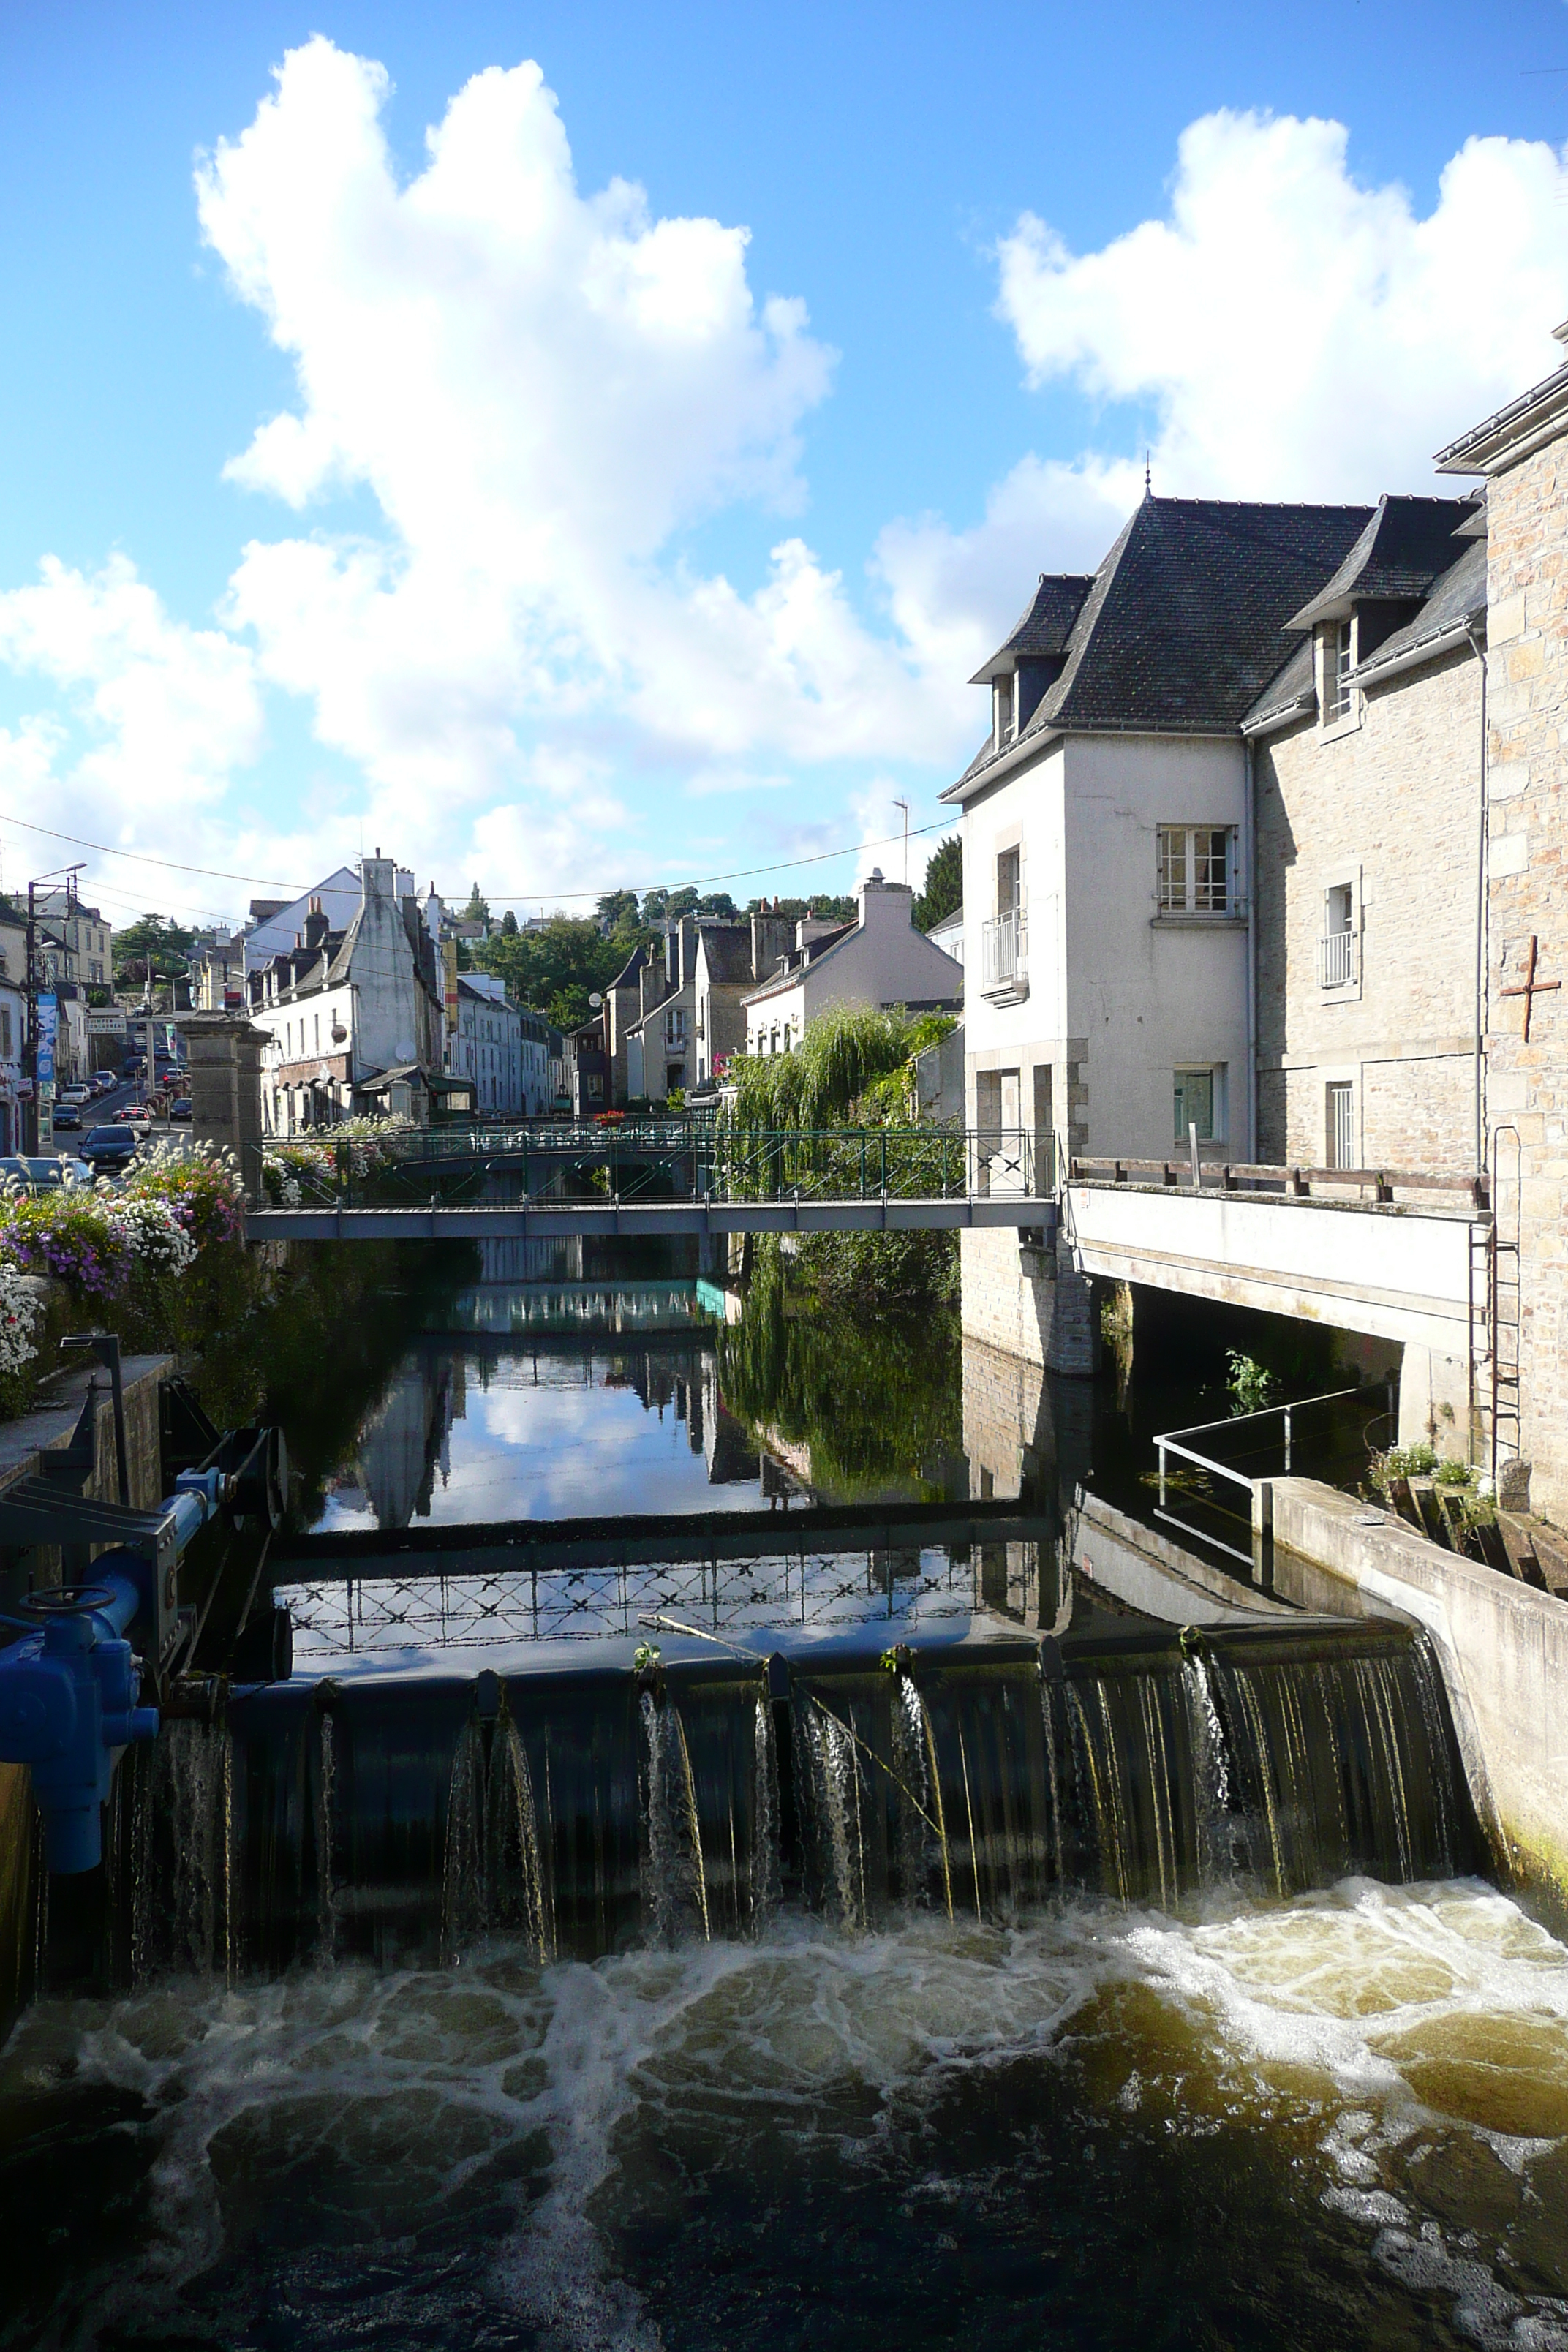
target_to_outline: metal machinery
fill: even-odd
[[[237,1528],[252,1517],[269,1532],[282,1517],[288,1474],[279,1431],[253,1426],[219,1436],[183,1383],[165,1383],[161,1417],[164,1472],[172,1488],[153,1510],[138,1510],[130,1504],[119,1342],[96,1333],[65,1343],[90,1352],[110,1372],[114,1412],[118,1503],[94,1499],[82,1493],[96,1469],[99,1388],[93,1379],[69,1444],[39,1455],[41,1475],[22,1480],[0,1494],[0,1547],[13,1561],[42,1546],[59,1554],[61,1581],[37,1580],[0,1622],[14,1636],[0,1653],[0,1760],[29,1766],[51,1873],[74,1874],[93,1869],[101,1858],[101,1808],[126,1746],[157,1737],[162,1710],[189,1711],[188,1675],[205,1614],[179,1601],[179,1562],[197,1533],[217,1519]],[[289,1648],[270,1622],[255,1679],[287,1678]],[[140,1704],[144,1684],[158,1704]]]

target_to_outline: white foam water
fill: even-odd
[[[1361,2235],[1385,2281],[1434,2308],[1483,2352],[1564,2352],[1568,2305],[1533,2284],[1524,2254],[1552,2224],[1534,2185],[1542,2160],[1568,2157],[1568,1952],[1503,1895],[1474,1882],[1400,1888],[1352,1882],[1287,1904],[1250,1903],[1183,1917],[1076,1902],[1009,1930],[926,1914],[893,1933],[868,1937],[782,1917],[761,1944],[699,1943],[541,1969],[524,1944],[481,1948],[458,1969],[379,1975],[353,1963],[229,1990],[207,1980],[174,1980],[119,2001],[45,2001],[21,2020],[0,2062],[0,2098],[101,2086],[142,2098],[151,2205],[137,2259],[74,2279],[49,2340],[84,2344],[117,2319],[177,2324],[184,2291],[238,2246],[260,2183],[325,2179],[347,2215],[374,2212],[380,2244],[404,2244],[500,2179],[484,2290],[552,2352],[647,2352],[662,2341],[656,2313],[617,2267],[616,2228],[640,2199],[670,2192],[637,2170],[642,2149],[721,2121],[726,2162],[736,2171],[781,2127],[799,2169],[940,2098],[975,2074],[1095,2048],[1099,2105],[1112,2123],[1155,2116],[1167,2140],[1237,2128],[1316,2150],[1300,2197]],[[941,2204],[942,2166],[927,2156],[906,2202],[919,2215]],[[1447,2189],[1425,2203],[1421,2184],[1440,2175]]]

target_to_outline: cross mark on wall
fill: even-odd
[[[1536,977],[1538,938],[1532,934],[1530,939],[1524,981],[1521,985],[1503,989],[1499,992],[1505,997],[1524,997],[1524,1011],[1522,1042],[1529,1042],[1534,995],[1539,993],[1555,992],[1561,988],[1562,982],[1540,981]]]

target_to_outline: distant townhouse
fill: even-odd
[[[470,972],[460,975],[458,985],[458,1025],[447,1042],[447,1069],[473,1081],[476,1109],[481,1117],[537,1118],[553,1109],[559,1080],[558,1033],[537,1013],[510,1003],[503,980],[489,974]]]
[[[7,902],[0,901],[0,1152],[10,1155],[26,1148],[27,1103],[25,1064],[26,1039],[26,924]]]
[[[262,1070],[264,1129],[287,1134],[330,1124],[357,1110],[400,1111],[425,1124],[451,1100],[466,1107],[471,1091],[468,1079],[447,1076],[442,1066],[442,1013],[435,951],[413,892],[413,880],[378,853],[362,861],[359,904],[346,928],[333,929],[326,907],[309,904],[294,942],[247,974],[247,1009],[251,1023],[268,1034]]]
[[[756,1055],[792,1051],[800,1045],[809,1024],[831,1006],[858,1004],[876,1008],[957,1013],[963,1003],[963,972],[957,961],[911,925],[913,893],[909,885],[889,883],[877,868],[857,889],[858,919],[843,926],[805,920],[798,928],[796,943],[773,975],[745,995],[746,1051]]]

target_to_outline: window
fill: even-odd
[[[997,917],[1016,915],[1021,904],[1021,850],[1016,845],[999,854],[996,864],[997,884]]]
[[[12,1014],[9,1007],[0,1007],[0,1057],[10,1058],[13,1051],[12,1032]]]
[[[1320,946],[1320,983],[1324,989],[1346,986],[1356,980],[1355,887],[1348,882],[1331,887],[1325,893],[1324,929]]]
[[[1011,740],[1014,733],[1015,680],[1011,675],[996,679],[994,684],[994,746],[998,751]]]
[[[1195,1126],[1199,1142],[1220,1140],[1223,1134],[1224,1068],[1212,1066],[1178,1068],[1173,1074],[1173,1136],[1178,1145],[1189,1143],[1189,1129]]]
[[[1349,1170],[1356,1165],[1352,1083],[1346,1081],[1330,1083],[1326,1087],[1326,1125],[1327,1165],[1333,1170]]]
[[[1159,826],[1158,831],[1158,910],[1162,915],[1186,914],[1224,916],[1234,912],[1233,867],[1233,835],[1230,827]]]
[[[668,1012],[665,1017],[665,1032],[668,1049],[684,1048],[687,1038],[688,1015],[685,1007],[676,1007]]]
[[[1353,688],[1348,684],[1348,674],[1352,663],[1352,625],[1348,621],[1329,626],[1324,632],[1322,651],[1323,673],[1321,705],[1322,722],[1326,725],[1349,713],[1353,702]]]

